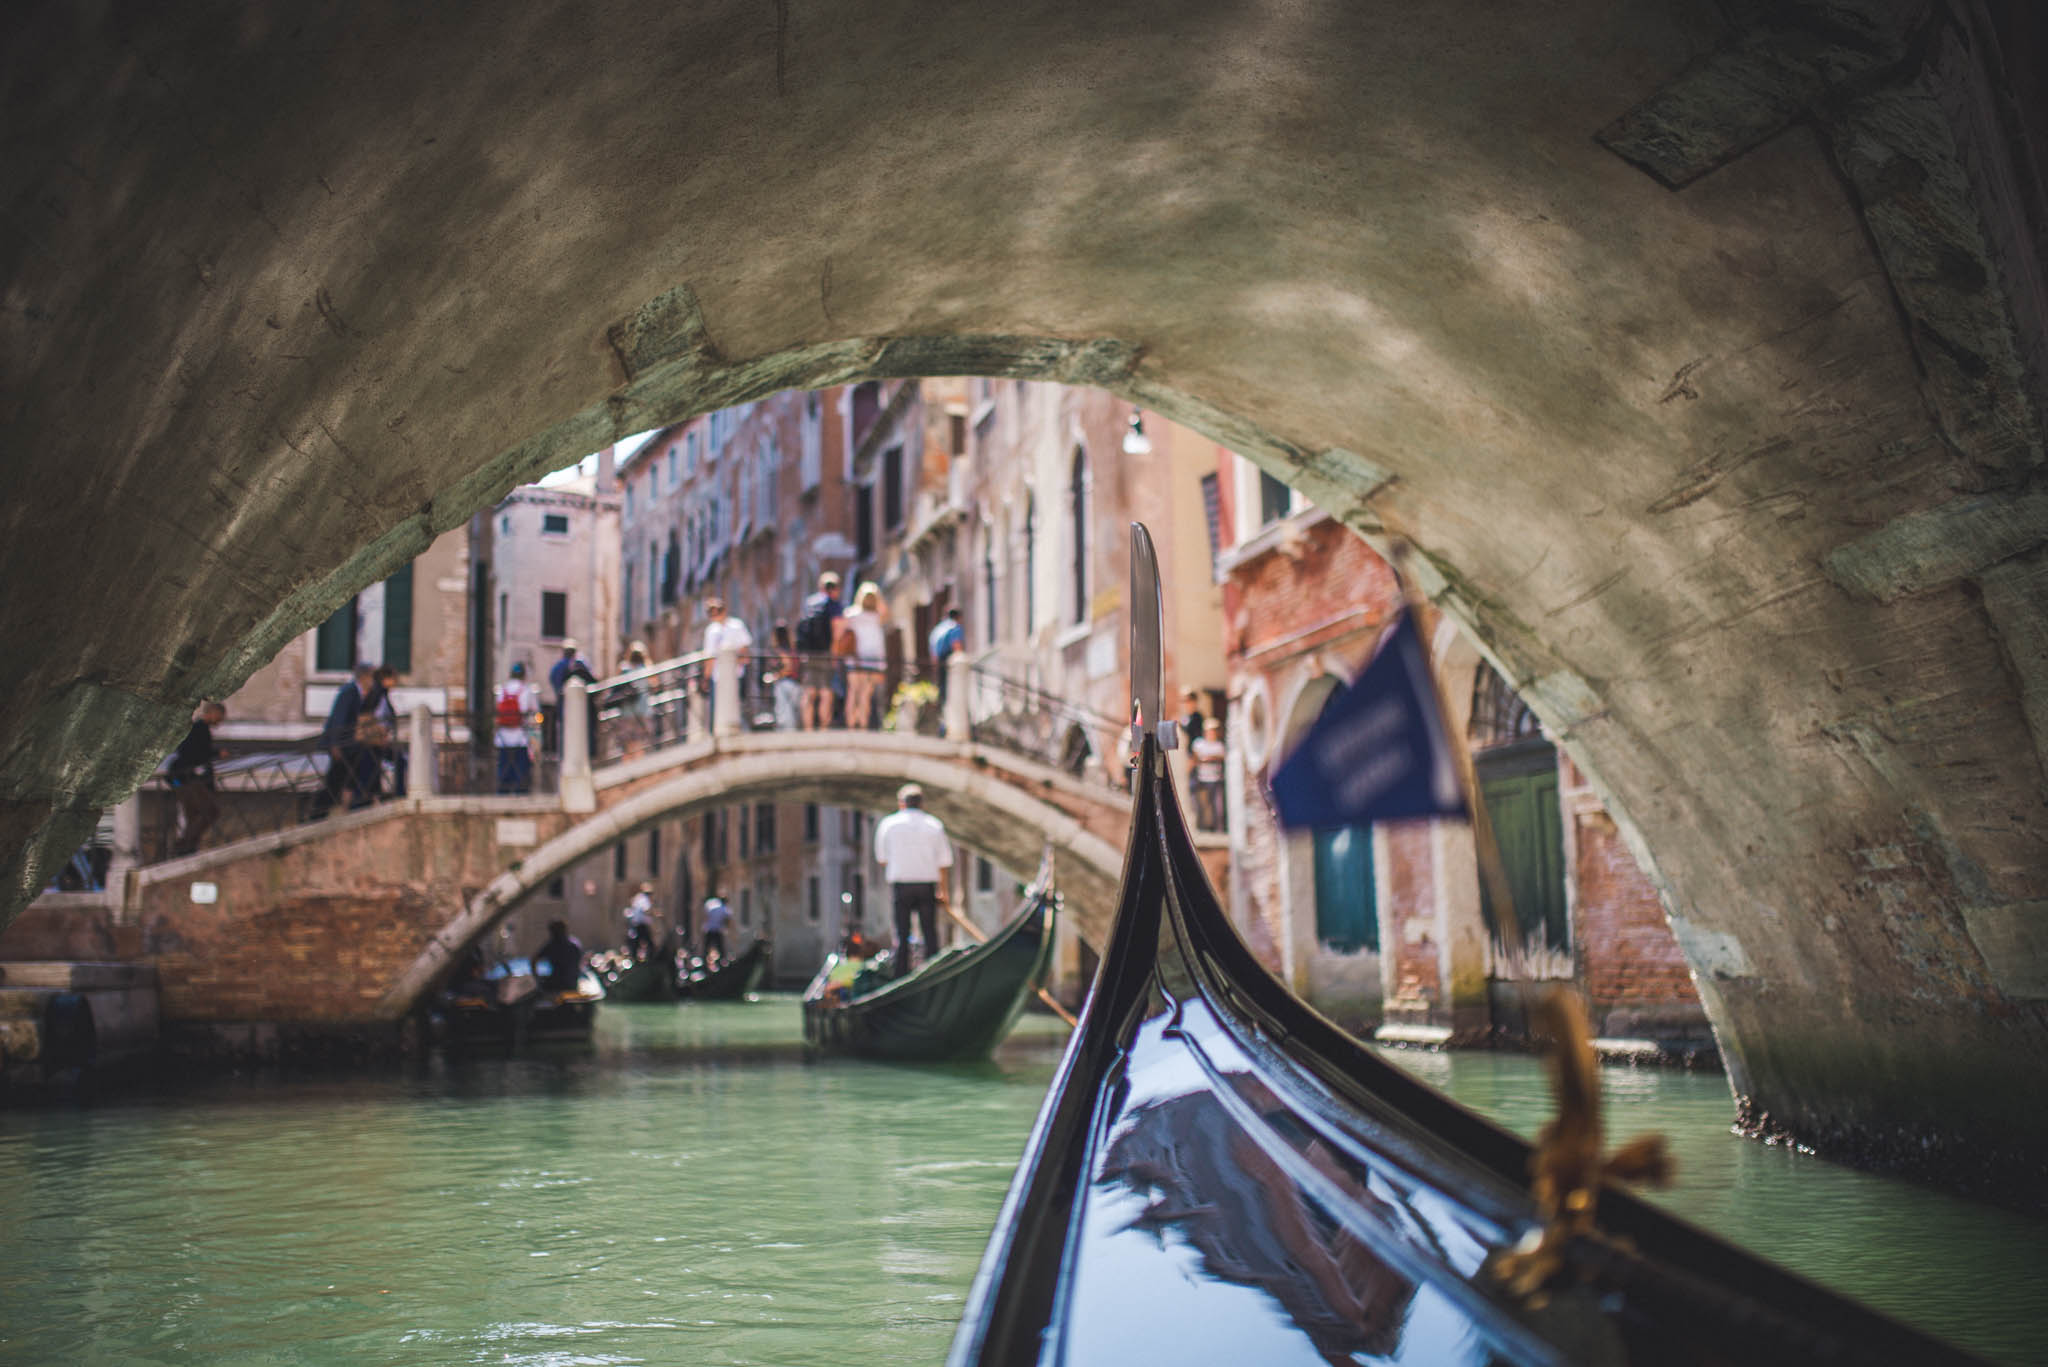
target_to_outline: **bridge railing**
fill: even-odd
[[[696,652],[618,674],[588,686],[588,704],[592,712],[591,741],[593,762],[607,764],[691,740],[693,723],[699,737],[709,733],[709,654]]]
[[[968,714],[973,739],[1061,769],[1077,779],[1127,791],[1130,785],[1127,757],[1114,748],[1122,745],[1129,728],[1112,716],[1007,673],[991,663],[975,663],[963,669],[969,686]],[[1113,752],[1103,755],[1104,746]]]
[[[162,767],[138,791],[140,825],[139,860],[147,864],[290,828],[416,793],[489,794],[500,790],[496,751],[475,752],[459,719],[429,714],[418,738],[411,733],[421,723],[404,717],[390,745],[374,748],[351,747],[349,764],[338,763],[318,736],[248,745],[215,762],[213,781],[204,793],[191,791],[193,782],[176,783]],[[554,793],[559,765],[554,756],[536,755],[527,792]],[[431,774],[417,771],[422,764],[431,766]]]
[[[909,671],[889,694],[881,688],[887,672],[872,670],[873,686],[865,686],[858,663],[830,654],[758,649],[716,657],[700,650],[597,681],[588,688],[592,761],[604,765],[703,739],[718,731],[846,729],[871,691],[867,728],[937,737],[945,734],[947,710],[938,684]],[[1125,731],[1118,720],[984,665],[969,665],[955,664],[947,683],[967,689],[968,738],[1061,769],[1081,779],[1117,788],[1127,769],[1101,761],[1101,747],[1115,744]],[[737,681],[719,687],[723,657],[731,660]],[[721,725],[721,708],[733,706],[734,719]]]

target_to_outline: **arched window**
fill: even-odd
[[[1543,735],[1540,724],[1519,696],[1491,666],[1481,661],[1475,674],[1468,737],[1473,749],[1485,749]]]
[[[1077,624],[1088,621],[1088,542],[1087,455],[1084,447],[1076,446],[1072,462],[1069,492],[1072,520],[1072,545],[1073,621]]]

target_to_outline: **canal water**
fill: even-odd
[[[380,1077],[221,1080],[88,1106],[0,1113],[0,1362],[142,1364],[789,1364],[941,1361],[990,1225],[1055,1062],[1063,1031],[1050,1019],[1029,1016],[992,1065],[936,1068],[803,1058],[793,997],[747,1004],[605,1007],[595,1044],[512,1059],[439,1059]],[[1606,1074],[1614,1129],[1666,1131],[1683,1166],[1667,1205],[1782,1262],[2001,1361],[2048,1362],[2048,1226],[1729,1135],[1727,1087],[1719,1076],[1615,1069]],[[1532,1133],[1549,1106],[1540,1067],[1524,1056],[1395,1053],[1396,1060],[1503,1122]]]

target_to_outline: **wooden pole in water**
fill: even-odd
[[[964,930],[977,944],[987,941],[987,934],[954,909],[949,900],[940,902],[940,907],[950,919]],[[1077,1018],[1068,1011],[1042,987],[1035,987],[1034,991],[1040,1000],[1071,1027],[1078,1027]]]

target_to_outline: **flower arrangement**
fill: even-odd
[[[884,730],[936,735],[939,718],[937,709],[938,691],[935,684],[919,679],[911,679],[899,684],[890,701],[889,709],[884,719]]]

